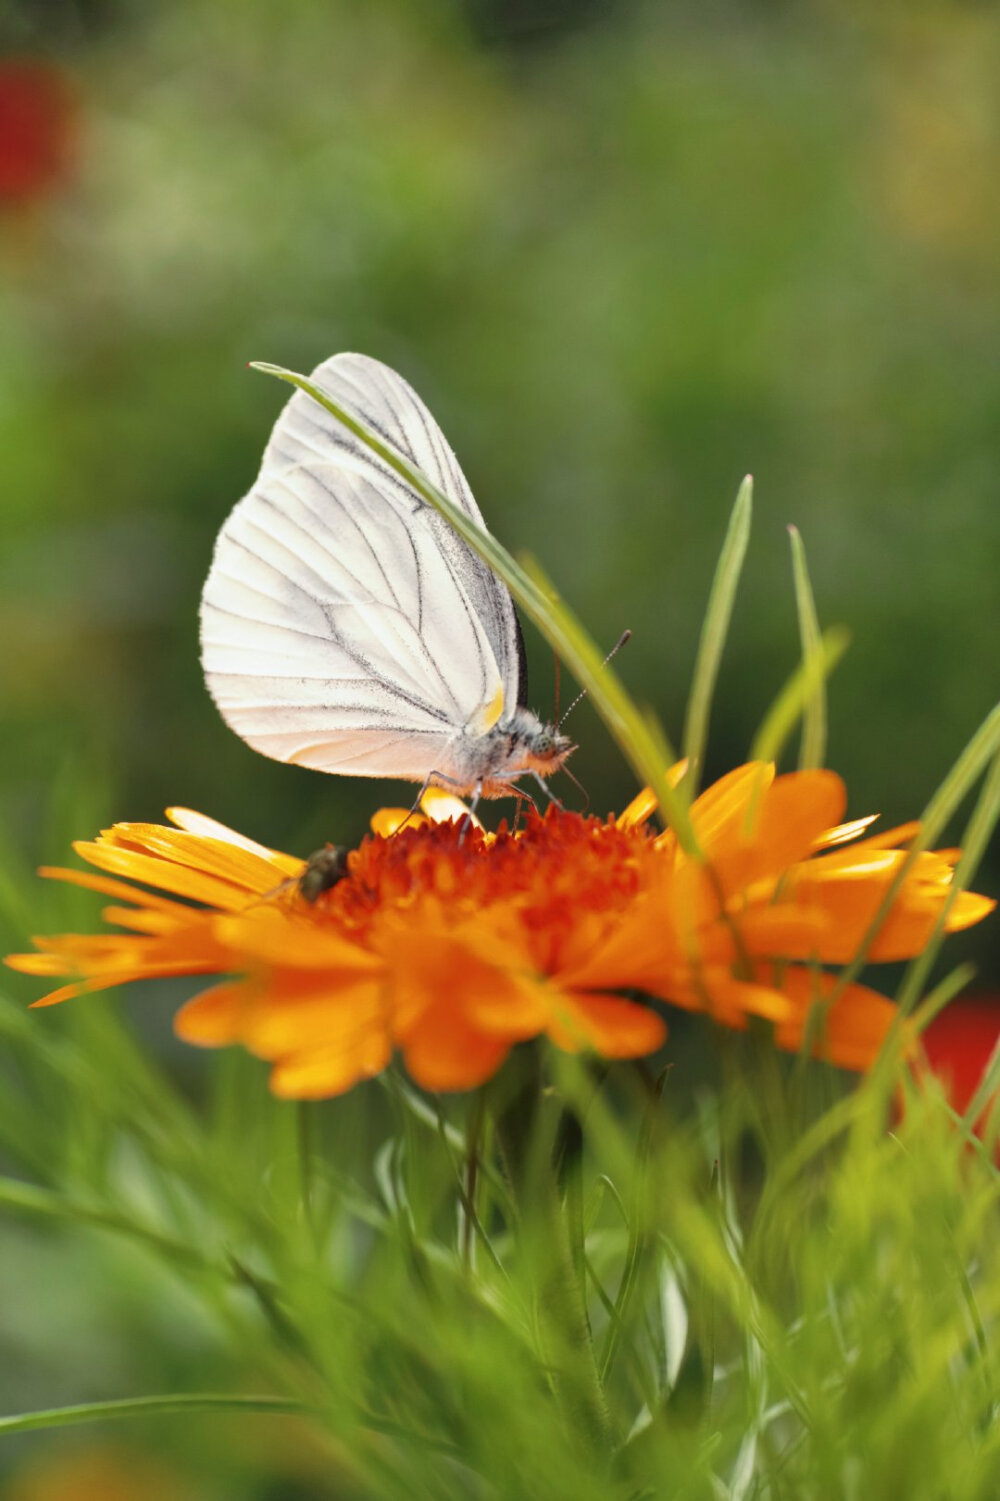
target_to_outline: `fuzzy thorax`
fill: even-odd
[[[531,773],[543,781],[558,771],[575,748],[574,743],[554,726],[545,724],[530,710],[519,706],[484,733],[475,734],[470,728],[450,742],[448,764],[437,769],[441,777],[457,791],[489,797],[509,796],[511,792],[511,784],[524,774]]]

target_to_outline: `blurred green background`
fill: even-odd
[[[90,836],[93,818],[157,818],[166,804],[187,803],[286,850],[361,836],[371,810],[409,790],[324,777],[259,758],[224,727],[202,687],[196,608],[217,528],[252,479],[285,390],[245,369],[252,358],[306,370],[337,349],[363,350],[399,368],[424,396],[455,447],[492,528],[512,549],[536,552],[599,641],[634,630],[620,672],[679,738],[687,685],[718,546],[741,474],[757,476],[756,525],[713,718],[710,771],[736,764],[798,653],[785,524],[795,521],[806,539],[821,620],[849,625],[855,643],[831,685],[831,762],[849,781],[852,813],[915,814],[998,693],[1000,382],[1000,105],[1000,6],[988,3],[833,0],[366,0],[0,0],[0,823],[26,863],[62,860],[69,835]],[[76,1369],[94,1363],[112,1390],[201,1383],[210,1360],[169,1302],[159,1305],[155,1369],[135,1352],[150,1293],[130,1264],[124,1294],[80,1323],[71,1299],[40,1326],[8,1308],[3,1339],[35,1374],[11,1380],[5,1410],[77,1396]],[[58,1439],[37,1472],[10,1481],[14,1501],[92,1495],[121,1496],[203,1494],[143,1456],[74,1448],[61,1481]],[[588,708],[581,708],[575,769],[600,810],[632,795],[628,772]],[[273,1496],[326,1494],[292,1435]],[[38,1271],[38,1241],[8,1235],[2,1255],[6,1286]],[[554,672],[544,645],[529,639],[536,710],[551,713]],[[226,1481],[204,1495],[250,1495],[226,1457]],[[75,1250],[57,1271],[98,1286]],[[997,893],[997,860],[979,884]],[[987,981],[999,974],[980,942]]]
[[[3,209],[0,374],[1,771],[5,821],[34,859],[51,785],[69,759],[102,769],[117,817],[157,817],[166,803],[185,802],[293,850],[359,831],[387,789],[284,767],[251,754],[223,725],[204,692],[197,655],[196,608],[216,529],[252,480],[284,391],[244,367],[255,357],[305,370],[336,349],[360,349],[398,366],[422,393],[456,447],[491,526],[509,546],[536,551],[600,641],[635,631],[620,671],[677,736],[701,617],[727,512],[743,471],[757,475],[756,529],[713,722],[712,769],[735,763],[797,654],[785,524],[794,520],[806,538],[821,618],[849,625],[855,645],[832,685],[830,761],[849,778],[854,812],[914,813],[997,694],[1000,408],[998,7],[980,4],[581,3],[426,0],[44,4],[7,5],[8,52],[49,59],[70,93],[68,162],[42,193],[9,197]],[[599,724],[581,709],[576,769],[600,809],[629,795],[629,777]],[[551,660],[534,641],[534,708],[552,711]]]

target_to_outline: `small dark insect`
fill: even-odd
[[[306,866],[298,882],[299,893],[306,902],[313,903],[325,892],[331,889],[348,875],[348,849],[328,843],[309,857]]]

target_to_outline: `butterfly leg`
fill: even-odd
[[[460,783],[433,769],[424,780],[416,797],[405,819],[397,831],[405,827],[409,820],[421,811],[421,806],[425,795],[432,786],[446,783],[452,786],[459,787]]]
[[[403,822],[396,831],[397,833],[406,826],[410,819],[420,812],[424,796],[432,786],[444,784],[457,789],[461,792],[464,784],[436,770],[432,770],[424,780],[415,800]],[[468,826],[473,821],[471,816],[474,812],[482,793],[482,784],[478,783],[475,788],[470,812],[463,824]]]
[[[554,806],[560,811],[564,811],[563,805],[556,795],[551,791],[547,784],[537,772],[530,773],[534,778],[543,792],[549,800],[550,804]]]
[[[463,844],[468,831],[474,826],[475,813],[482,796],[483,786],[481,781],[476,783],[466,815],[462,822],[459,837],[459,846]]]
[[[411,818],[421,812],[421,806],[424,796],[434,782],[438,774],[432,770],[424,780],[414,801],[405,818],[396,831],[397,833],[404,829]]]
[[[261,893],[255,895],[238,911],[246,912],[298,889],[300,884],[301,877],[290,877]]]
[[[529,805],[537,812],[537,805],[531,795],[523,789],[511,784],[511,793],[517,800],[513,829],[516,835],[520,826],[520,817],[525,804]]]

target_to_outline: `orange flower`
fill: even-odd
[[[330,1096],[383,1069],[398,1048],[416,1082],[435,1091],[473,1087],[495,1073],[515,1043],[544,1034],[563,1049],[590,1049],[606,1057],[637,1057],[659,1048],[666,1030],[657,1012],[622,991],[709,1013],[726,1026],[743,1027],[749,1014],[770,1020],[780,1047],[800,1048],[811,1008],[834,990],[836,979],[820,967],[851,958],[904,861],[914,826],[858,841],[870,820],[842,825],[845,791],[835,774],[818,771],[776,776],[772,765],[752,764],[732,772],[698,798],[690,810],[703,860],[685,855],[672,834],[646,828],[652,800],[642,794],[620,818],[600,819],[559,811],[530,816],[524,832],[488,834],[451,816],[460,805],[440,792],[427,800],[432,818],[384,809],[373,821],[375,833],[349,856],[347,877],[309,904],[295,888],[305,862],[263,847],[195,813],[171,810],[174,828],[123,823],[76,850],[106,875],[60,869],[42,872],[112,896],[104,916],[127,934],[38,938],[39,953],[13,956],[7,963],[28,973],[74,977],[39,1005],[143,977],[203,973],[231,976],[186,1004],[175,1023],[182,1038],[208,1047],[239,1042],[271,1063],[274,1092],[291,1097]],[[920,952],[948,896],[956,851],[916,856],[872,950],[872,959],[894,959]],[[846,1067],[865,1068],[878,1052],[895,1011],[882,995],[856,984],[841,988],[827,1005],[821,1046],[825,1056]],[[976,923],[995,905],[984,897],[961,892],[947,914],[949,931]]]

